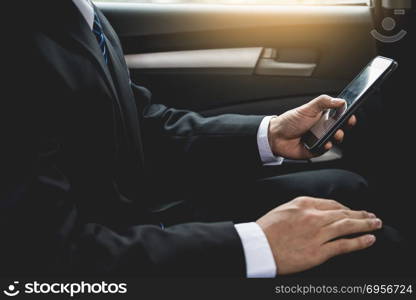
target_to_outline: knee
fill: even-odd
[[[366,180],[361,176],[355,173],[349,171],[337,169],[333,169],[335,170],[330,170],[330,174],[329,175],[330,177],[334,182],[337,188],[338,189],[344,191],[359,192],[364,191],[368,188],[368,184]]]
[[[343,170],[335,169],[333,170],[328,170],[329,173],[327,174],[329,182],[328,183],[328,192],[331,198],[333,198],[352,208],[362,201],[365,195],[368,189],[368,184],[366,180],[361,176],[355,173],[349,171]]]

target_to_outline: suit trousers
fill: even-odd
[[[377,211],[372,211],[370,197],[365,179],[352,172],[336,169],[326,169],[322,170],[302,172],[260,179],[252,182],[233,182],[233,180],[218,182],[214,180],[204,180],[194,185],[193,191],[189,193],[189,199],[178,206],[164,212],[164,220],[166,220],[166,226],[176,223],[198,221],[211,222],[231,220],[237,223],[255,221],[270,210],[299,196],[309,196],[336,200],[352,209],[370,211],[377,215]],[[398,231],[385,224],[382,229],[375,232],[377,240],[373,246],[364,250],[336,257],[325,263],[310,270],[290,276],[315,277],[335,277],[362,276],[366,277],[379,276],[407,276],[412,274],[410,254],[410,246]]]

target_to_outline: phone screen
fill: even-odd
[[[383,75],[386,70],[390,67],[393,62],[392,60],[386,59],[381,57],[377,57],[339,94],[338,98],[344,99],[347,102],[344,106],[338,109],[331,109],[324,112],[321,119],[310,130],[318,140],[324,137],[338,121],[356,101],[360,99],[365,92],[376,82],[379,77]]]

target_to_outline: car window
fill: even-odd
[[[94,2],[125,2],[148,3],[157,3],[164,4],[181,3],[189,3],[212,4],[244,4],[281,5],[344,5],[357,5],[368,4],[369,0],[94,0]]]

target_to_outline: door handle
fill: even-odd
[[[305,58],[307,56],[311,58],[311,51],[308,50],[298,51],[299,57],[295,56],[291,58],[289,62],[283,57],[277,58],[277,50],[270,48],[265,48],[262,55],[259,59],[255,69],[255,75],[282,76],[309,77],[313,75],[313,73],[317,66],[317,63],[313,62],[304,62]],[[293,62],[293,60],[299,61],[301,62]],[[304,56],[305,52],[307,54]]]

